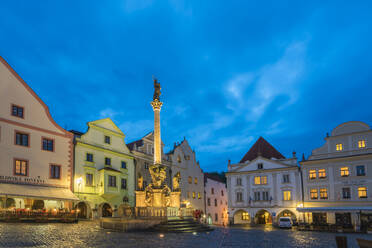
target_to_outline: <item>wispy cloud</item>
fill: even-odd
[[[142,138],[144,135],[153,130],[153,120],[139,120],[135,121],[126,121],[119,124],[119,128],[123,131],[126,136],[126,142],[129,142]]]
[[[113,119],[118,116],[121,115],[122,115],[122,113],[114,110],[111,108],[108,108],[101,110],[99,114],[100,118],[109,118]]]

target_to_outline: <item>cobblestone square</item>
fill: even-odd
[[[214,232],[193,234],[191,233],[165,233],[163,238],[159,233],[141,232],[143,233],[133,233],[111,232],[100,228],[97,222],[81,222],[77,224],[34,224],[0,223],[0,247],[154,247],[158,248],[163,247],[251,247],[262,247],[266,248],[273,247],[277,248],[282,247],[336,247],[335,236],[345,234],[340,234],[316,232],[303,232],[288,230],[273,229],[272,227],[244,228],[216,228]],[[372,240],[372,235],[360,234],[346,234],[348,238],[348,242],[349,247],[357,247],[356,238],[368,239]]]

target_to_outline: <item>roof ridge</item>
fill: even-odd
[[[268,159],[275,158],[280,159],[284,159],[285,157],[274,147],[267,141],[261,136],[260,136],[241,160],[240,163],[243,163],[247,161],[251,161],[260,156],[264,157]]]

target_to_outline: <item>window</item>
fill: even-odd
[[[257,169],[263,169],[263,163],[258,163],[257,165]]]
[[[262,200],[264,201],[268,201],[269,199],[269,192],[262,192]]]
[[[13,105],[12,106],[12,113],[11,111],[12,116],[21,117],[19,118],[24,118],[24,108],[19,106]]]
[[[254,184],[258,185],[263,184],[267,184],[267,176],[263,176],[259,177],[261,176],[258,176],[254,177]]]
[[[344,167],[340,168],[340,173],[341,177],[345,177],[349,176],[349,168],[347,167]]]
[[[127,167],[127,165],[125,161],[121,161],[121,167],[122,169],[126,169]]]
[[[242,215],[242,220],[249,220],[249,214],[247,212],[243,212]]]
[[[15,138],[15,144],[18,145],[23,146],[27,146],[28,148],[29,144],[29,134],[24,133],[16,131]]]
[[[194,200],[196,197],[196,196],[195,192],[192,192],[192,196]]]
[[[179,154],[177,158],[178,163],[181,163],[181,156]]]
[[[108,175],[108,186],[111,187],[116,187],[116,176],[114,176]]]
[[[215,206],[217,206],[217,199],[215,199],[214,202]]]
[[[28,161],[24,160],[20,160],[16,159],[15,162],[14,174],[20,176],[28,176]]]
[[[322,188],[319,190],[320,194],[320,199],[328,199],[328,193],[326,188]]]
[[[256,201],[260,201],[260,192],[254,192],[254,200]]]
[[[194,183],[197,184],[198,182],[198,180],[195,176],[194,181]]]
[[[191,184],[192,184],[192,177],[190,175],[188,178],[188,183]]]
[[[224,196],[224,192],[225,191],[221,190],[221,196]]]
[[[214,188],[211,188],[211,193],[213,196],[214,192]]]
[[[358,197],[361,198],[367,198],[367,187],[358,187]]]
[[[261,184],[262,184],[266,185],[267,183],[267,176],[262,176],[261,179]]]
[[[237,178],[236,181],[237,186],[241,186],[242,185],[242,181],[241,178]]]
[[[87,173],[86,176],[86,186],[93,186],[93,174]]]
[[[61,177],[61,166],[59,165],[50,165],[50,178],[53,179],[60,179]]]
[[[357,176],[365,176],[365,166],[363,165],[358,165],[360,166],[356,166]]]
[[[104,139],[104,143],[108,144],[112,143],[111,142],[110,136],[105,136]]]
[[[309,170],[309,179],[316,179],[316,170]]]
[[[310,198],[313,199],[318,199],[318,190],[316,189],[311,189],[310,192]]]
[[[290,182],[290,178],[288,174],[284,175],[283,176],[283,183],[289,183]]]
[[[283,199],[284,201],[288,201],[292,200],[291,197],[291,191],[283,191]]]
[[[318,171],[318,175],[320,179],[322,178],[326,178],[326,170],[324,169],[319,169]]]
[[[341,144],[336,144],[336,150],[338,151],[342,151],[343,149],[343,145]]]
[[[144,168],[147,169],[149,169],[149,165],[146,161],[144,164]]]
[[[237,202],[242,202],[243,201],[242,192],[237,192],[236,194],[237,198]]]
[[[111,164],[111,158],[106,157],[105,160],[105,165],[106,165],[110,166]]]
[[[350,199],[351,197],[351,195],[350,188],[342,188],[342,193],[343,199]]]
[[[127,189],[127,180],[124,178],[122,178],[121,181],[121,189]]]
[[[210,198],[208,198],[207,201],[208,206],[210,206],[211,205]]]
[[[199,191],[198,194],[198,199],[201,199],[201,195]]]
[[[89,153],[87,153],[86,156],[86,161],[91,162],[93,162],[93,154]]]
[[[259,183],[260,185],[260,178],[261,177],[258,176],[254,177],[254,184],[258,185]]]
[[[219,214],[215,213],[215,220],[217,223],[218,219],[218,215]]]
[[[187,192],[187,198],[190,198],[190,192]]]
[[[43,138],[42,139],[42,150],[49,151],[54,151],[54,141],[53,139]]]
[[[358,148],[365,148],[366,147],[365,140],[359,140],[358,143]]]

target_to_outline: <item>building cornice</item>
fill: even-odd
[[[360,154],[344,156],[328,158],[315,159],[303,161],[300,161],[300,165],[306,165],[317,164],[320,162],[335,162],[348,160],[349,161],[353,161],[357,160],[364,159],[372,158],[372,153],[367,153],[369,154]]]
[[[226,172],[226,175],[232,175],[249,174],[266,173],[284,171],[293,170],[297,170],[300,168],[296,166],[297,167],[292,166],[294,167],[281,168],[269,169],[265,169],[250,171],[238,171]]]
[[[134,156],[132,155],[117,151],[101,147],[96,145],[85,143],[79,140],[76,141],[76,146],[80,146],[90,148],[95,150],[100,151],[111,153],[111,154],[116,155],[130,159],[134,159]]]

